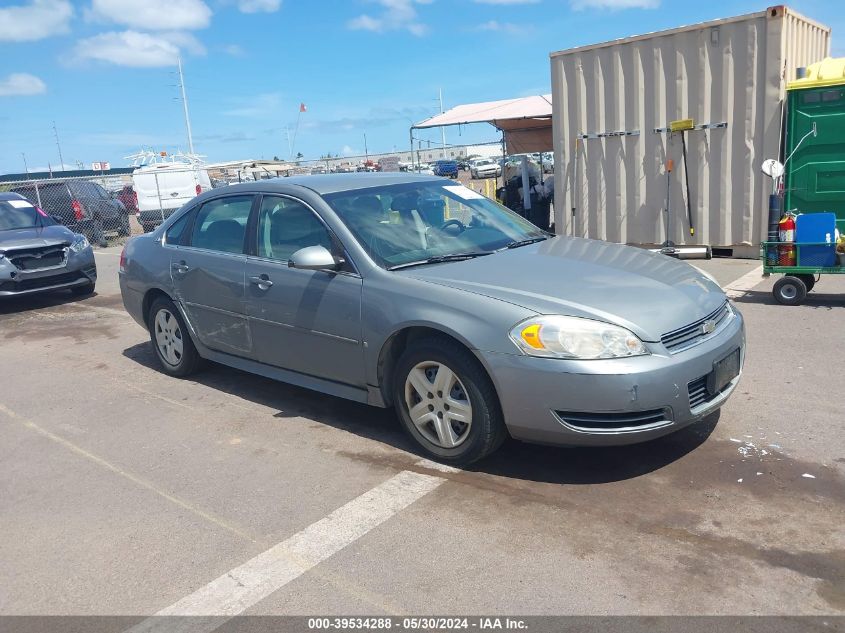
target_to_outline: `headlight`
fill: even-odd
[[[557,358],[576,359],[601,359],[637,356],[649,353],[641,340],[630,331],[622,327],[598,321],[570,316],[548,315],[531,318],[518,324],[510,331],[510,337],[519,348],[527,355]]]
[[[75,236],[70,248],[73,252],[78,253],[85,249],[89,247],[89,243],[87,239],[84,235],[79,234]]]

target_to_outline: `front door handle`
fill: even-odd
[[[257,276],[252,276],[249,278],[251,283],[258,286],[262,290],[267,290],[274,284],[269,278],[267,274],[262,274]]]
[[[180,261],[180,262],[172,264],[171,267],[172,271],[179,274],[184,274],[188,272],[190,268],[184,261]]]

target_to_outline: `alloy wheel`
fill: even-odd
[[[182,333],[176,318],[169,310],[162,309],[157,312],[154,325],[154,333],[157,347],[160,354],[164,361],[170,365],[175,367],[179,365],[183,357],[183,340]]]
[[[410,418],[419,433],[434,445],[443,448],[454,448],[462,444],[468,437],[472,423],[472,408],[466,389],[458,376],[448,367],[442,363],[431,361],[424,361],[413,367],[406,378],[404,391],[405,401]]]

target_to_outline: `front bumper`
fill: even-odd
[[[670,354],[659,344],[648,344],[653,354],[624,359],[577,361],[532,357],[524,355],[480,352],[496,385],[508,430],[514,438],[537,443],[561,445],[621,445],[646,441],[673,432],[700,420],[718,410],[728,399],[740,380],[745,354],[745,334],[742,316],[734,309],[735,316],[717,335],[682,352]],[[713,371],[714,363],[736,350],[740,348],[740,374],[718,394],[702,398],[697,390],[702,378]]]
[[[41,270],[35,270],[29,271],[19,270],[6,259],[0,259],[0,297],[15,297],[85,286],[96,282],[97,276],[96,264],[92,247],[88,247],[79,253],[69,252],[64,265]]]

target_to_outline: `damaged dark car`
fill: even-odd
[[[19,296],[66,289],[77,295],[86,295],[94,292],[97,275],[93,250],[85,236],[75,233],[52,218],[21,195],[10,192],[0,192],[0,298]]]

